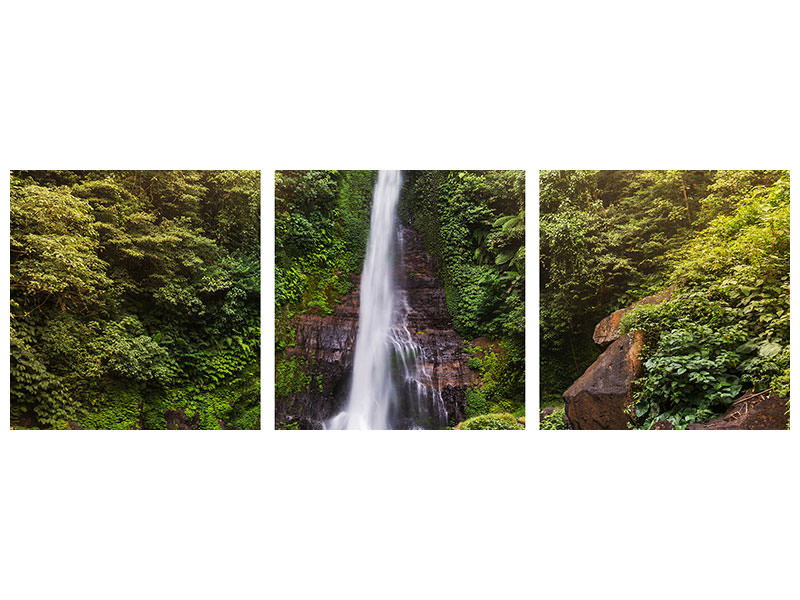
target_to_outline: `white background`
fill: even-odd
[[[8,357],[3,354],[3,427],[0,433],[1,595],[8,598],[523,598],[797,598],[798,432],[665,433],[625,432],[541,432],[458,434],[443,432],[273,432],[272,427],[272,170],[278,168],[511,168],[528,170],[529,248],[535,248],[538,168],[791,168],[797,166],[797,12],[789,2],[420,2],[170,2],[28,2],[5,3],[2,13],[3,169],[249,168],[263,171],[263,432],[11,432],[8,426]],[[534,427],[537,402],[537,259],[528,253],[528,414]]]

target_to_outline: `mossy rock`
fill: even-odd
[[[509,413],[499,413],[495,414],[490,414],[480,415],[466,420],[458,424],[454,429],[463,430],[520,430],[525,428],[524,418],[520,419]]]

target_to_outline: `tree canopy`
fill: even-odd
[[[260,175],[251,171],[12,171],[11,176],[11,413],[13,426],[52,428],[166,428],[170,418],[201,428],[259,427],[259,319]]]

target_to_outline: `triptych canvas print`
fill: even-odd
[[[280,430],[585,430],[784,430],[789,428],[789,171],[770,170],[484,170],[282,170],[274,171],[78,171],[19,170],[10,172],[10,421],[12,429],[261,429],[264,422]],[[262,272],[274,268],[274,288],[262,293]],[[275,359],[262,389],[262,359]],[[265,323],[264,305],[274,304],[274,320]]]

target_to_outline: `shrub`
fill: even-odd
[[[498,414],[488,414],[477,416],[457,424],[456,429],[461,430],[519,430],[524,429],[524,422],[520,422],[514,415],[507,413],[502,413]]]
[[[551,413],[540,420],[540,430],[564,430],[568,429],[565,420],[565,411],[563,407],[557,408]]]

